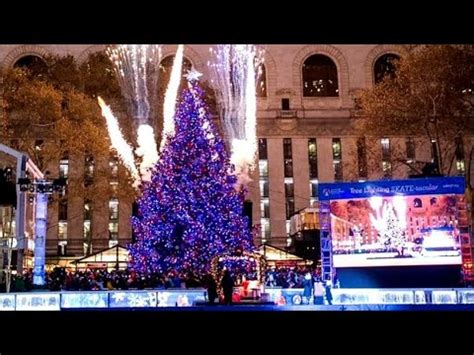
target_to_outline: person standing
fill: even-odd
[[[313,285],[311,273],[309,271],[305,274],[303,284],[304,289],[303,292],[303,298],[304,302],[302,303],[306,304],[309,303],[312,295],[312,291]]]
[[[330,305],[332,305],[332,301],[333,299],[331,291],[331,283],[328,279],[328,281],[326,281],[325,290],[325,294],[327,302]]]
[[[212,275],[208,273],[206,283],[208,294],[208,299],[210,304],[214,304],[214,302],[218,295],[217,294],[217,285]]]
[[[233,293],[234,281],[231,275],[230,274],[229,270],[225,270],[224,273],[221,283],[221,288],[223,289],[224,297],[224,304],[229,305],[233,304],[232,303],[232,297]]]
[[[325,290],[323,284],[320,280],[317,280],[314,285],[314,304],[317,305],[323,305],[324,303],[324,298]]]

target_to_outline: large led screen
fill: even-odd
[[[397,195],[393,196],[374,196],[363,198],[342,199],[330,201],[331,223],[331,232],[333,252],[333,262],[335,267],[370,267],[393,266],[442,265],[456,265],[461,264],[460,238],[456,215],[461,195]]]

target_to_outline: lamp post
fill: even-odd
[[[27,191],[36,199],[35,210],[35,236],[34,257],[33,280],[33,285],[40,288],[45,286],[45,245],[47,230],[47,213],[49,196],[56,192],[62,192],[66,184],[66,180],[62,178],[53,180],[47,179],[38,179],[32,182],[27,178],[19,179],[18,182],[21,191]]]

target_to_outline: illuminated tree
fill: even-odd
[[[395,214],[393,206],[391,204],[385,203],[383,209],[382,220],[380,224],[379,235],[379,242],[387,247],[396,248],[399,256],[403,256],[403,247],[405,243],[406,236],[405,235],[405,230],[401,226],[399,221]]]
[[[204,99],[204,91],[198,86],[197,81],[190,78],[189,89],[184,90],[176,114],[175,121],[176,133],[168,137],[160,159],[153,171],[151,182],[144,186],[142,195],[138,202],[140,216],[132,218],[132,224],[137,237],[137,242],[130,246],[132,268],[144,273],[163,272],[172,269],[179,271],[192,271],[200,273],[210,271],[211,261],[216,255],[237,250],[248,251],[252,249],[252,236],[247,224],[247,217],[242,215],[244,191],[235,191],[236,177],[223,141],[219,136],[210,118]]]

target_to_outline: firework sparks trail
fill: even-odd
[[[179,88],[181,80],[181,76],[183,59],[183,45],[179,45],[175,56],[168,86],[166,91],[163,108],[163,129],[161,145],[160,149],[163,149],[167,136],[174,134],[174,118],[176,107],[176,102]]]
[[[141,176],[143,181],[148,181],[150,177],[149,169],[158,161],[158,157],[157,145],[154,132],[150,122],[157,92],[157,87],[159,75],[159,65],[161,58],[161,45],[119,45],[108,48],[107,52],[114,65],[118,80],[124,96],[130,103],[132,115],[138,125],[137,134],[137,139],[138,147],[134,153],[141,157],[140,170]]]
[[[249,174],[254,169],[257,146],[256,129],[256,84],[260,71],[260,67],[263,61],[263,52],[253,45],[218,45],[210,50],[215,60],[208,63],[210,69],[212,80],[220,108],[220,116],[225,134],[229,141],[232,152],[231,159],[236,168],[236,172],[239,179],[239,184],[245,184],[251,181]]]
[[[117,152],[119,157],[125,166],[129,171],[132,177],[134,182],[134,186],[138,186],[140,182],[140,176],[138,171],[135,165],[135,161],[132,148],[125,140],[119,126],[118,120],[113,114],[109,106],[108,107],[102,98],[98,97],[98,103],[102,110],[102,114],[106,120],[107,127],[112,146]]]

